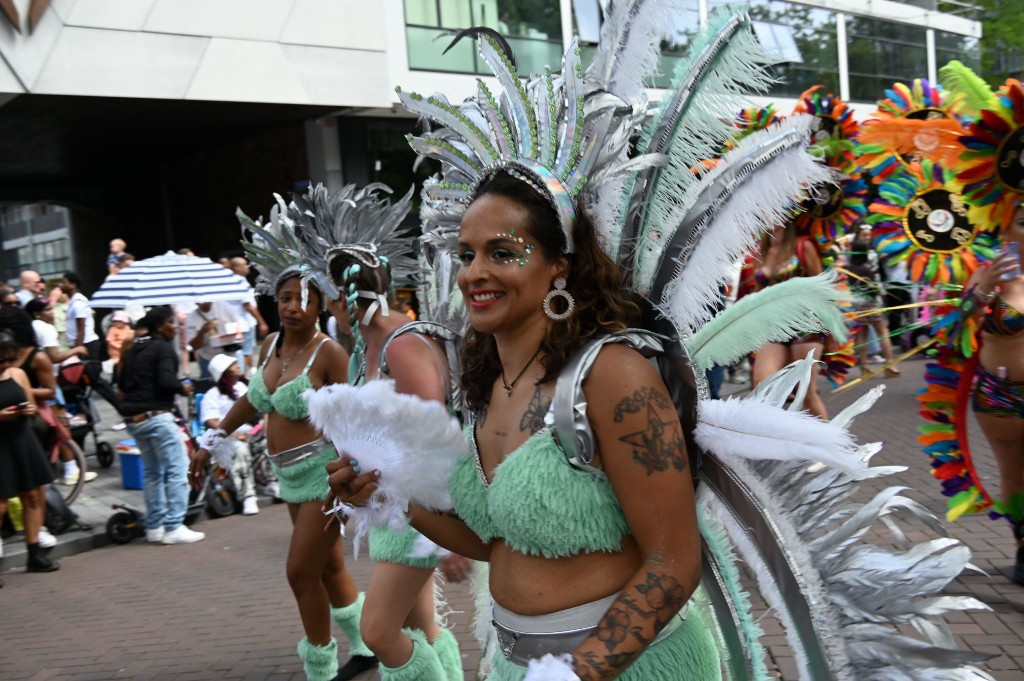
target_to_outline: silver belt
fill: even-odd
[[[514,613],[495,603],[492,612],[492,623],[495,627],[499,647],[507,661],[521,667],[526,667],[530,659],[537,659],[548,653],[555,655],[570,653],[595,632],[600,621],[619,594],[614,594],[605,598],[547,615],[535,616],[525,616]],[[679,628],[686,618],[686,605],[668,622],[651,644],[656,644],[669,636]]]
[[[332,445],[326,438],[322,437],[300,446],[279,452],[276,454],[269,454],[268,458],[271,463],[279,468],[284,468],[298,463],[310,457],[321,453],[328,447]]]

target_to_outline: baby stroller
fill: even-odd
[[[223,471],[211,465],[207,471],[206,482],[202,490],[190,492],[190,509],[197,507],[201,509],[205,506],[208,515],[212,518],[227,517],[237,512],[241,503],[231,477]],[[198,379],[193,382],[193,392],[188,401],[187,426],[194,441],[205,429],[200,420],[200,410],[203,396],[215,383],[210,379]]]
[[[67,417],[67,425],[73,440],[86,452],[85,440],[91,435],[93,445],[92,450],[101,466],[108,469],[114,461],[114,449],[110,444],[99,439],[96,427],[100,419],[93,401],[93,393],[101,394],[117,411],[120,405],[114,390],[101,376],[101,362],[90,360],[62,364],[58,372],[58,385],[63,396],[64,406]]]

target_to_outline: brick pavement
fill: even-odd
[[[239,516],[200,523],[208,539],[196,545],[165,547],[140,542],[64,557],[62,571],[47,576],[21,573],[16,544],[6,543],[8,558],[0,565],[6,585],[0,592],[0,681],[120,679],[195,681],[210,679],[265,679],[300,681],[303,677],[293,646],[302,633],[283,571],[289,524],[284,506],[270,506],[253,519]],[[1008,527],[982,518],[964,518],[950,527],[951,534],[971,546],[980,573],[964,575],[947,592],[974,596],[991,606],[991,612],[955,613],[948,618],[962,646],[1000,654],[987,666],[997,681],[1024,681],[1024,589],[1011,584],[1001,572],[1012,564],[1013,545]],[[918,419],[913,395],[920,386],[921,363],[907,362],[904,377],[887,381],[887,392],[873,410],[856,421],[854,429],[860,441],[883,441],[885,447],[874,463],[909,465],[908,472],[866,484],[860,498],[894,484],[911,487],[909,495],[941,515],[946,507],[915,440]],[[112,496],[141,505],[141,493],[121,490],[117,464],[88,486],[76,509],[89,521],[101,524],[110,513],[107,507]],[[456,633],[463,646],[464,668],[469,679],[480,655],[469,631],[470,599],[466,585],[448,587]],[[762,622],[773,663],[781,679],[795,680],[794,665],[777,622],[767,616]],[[977,434],[972,441],[987,476],[995,477],[984,441]],[[358,584],[366,585],[372,565],[366,557],[350,564]],[[825,400],[833,414],[863,391],[859,388]]]

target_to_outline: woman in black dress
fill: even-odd
[[[44,516],[45,485],[53,481],[53,474],[40,445],[29,426],[28,418],[37,412],[32,396],[32,389],[28,376],[16,364],[19,358],[19,345],[9,333],[0,330],[0,519],[6,511],[8,498],[16,495],[21,499],[24,509],[23,519],[28,556],[26,568],[28,572],[51,572],[59,569],[59,564],[44,555],[39,545],[39,532]]]

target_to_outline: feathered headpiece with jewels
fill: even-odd
[[[853,158],[851,153],[847,151],[836,157],[828,159],[828,165],[840,172],[840,178],[831,182],[817,184],[808,190],[808,198],[803,204],[804,211],[794,221],[794,225],[799,233],[813,239],[820,249],[834,242],[867,213],[868,185]]]
[[[264,224],[261,217],[254,221],[239,208],[235,212],[242,228],[243,239],[242,244],[246,255],[257,271],[256,291],[266,295],[275,295],[281,282],[293,276],[301,277],[302,307],[308,304],[308,285],[313,284],[321,294],[321,307],[325,306],[328,299],[336,299],[339,293],[331,278],[326,258],[327,249],[317,244],[304,242],[297,233],[294,217],[295,211],[291,211],[280,195],[274,194],[277,204],[271,208],[269,220]]]
[[[575,198],[588,181],[586,160],[593,137],[584,133],[584,94],[582,89],[583,69],[578,46],[574,42],[564,56],[561,74],[557,77],[547,68],[542,78],[524,87],[509,57],[493,35],[480,33],[477,42],[480,55],[492,70],[503,88],[500,102],[482,80],[478,80],[477,94],[468,107],[454,107],[441,95],[426,96],[395,90],[407,110],[437,122],[447,129],[445,135],[408,136],[410,144],[419,155],[440,160],[445,170],[445,180],[427,187],[431,199],[445,199],[468,205],[482,182],[499,169],[524,181],[546,197],[557,213],[565,241],[564,253],[574,252],[573,229],[577,216]]]
[[[401,226],[411,207],[412,188],[400,199],[392,203],[387,197],[393,191],[384,184],[374,183],[360,188],[355,185],[348,185],[333,193],[320,184],[294,199],[292,216],[300,237],[315,252],[323,252],[328,268],[335,257],[344,254],[371,268],[379,267],[383,263],[390,264],[393,272],[397,269],[411,270],[416,267],[408,239],[400,238]]]
[[[963,196],[957,192],[953,173],[926,159],[919,163],[913,163],[895,173],[879,187],[879,199],[870,205],[867,222],[874,226],[874,245],[882,258],[891,263],[907,262],[911,280],[930,284],[945,283],[964,283],[980,262],[993,258],[993,238],[972,222]]]
[[[886,98],[878,101],[878,110],[861,126],[857,151],[861,165],[873,178],[875,184],[881,183],[901,167],[929,156],[942,142],[942,134],[952,139],[963,131],[961,119],[953,110],[953,98],[938,85],[934,85],[926,79],[915,79],[910,86],[903,83],[895,83],[892,88],[885,91]]]
[[[353,282],[338,294],[345,296],[350,315],[355,319],[358,299],[371,300],[360,322],[366,325],[378,312],[386,317],[389,313],[389,300],[395,280],[411,279],[418,268],[410,241],[399,237],[404,219],[409,212],[413,189],[392,204],[387,197],[393,191],[384,184],[374,183],[361,188],[349,184],[333,194],[320,184],[304,195],[296,197],[291,207],[299,235],[311,251],[324,253],[324,263],[330,279],[331,262],[338,257],[347,257],[353,260],[340,275],[343,282],[358,273],[361,267],[376,269],[382,266],[390,266],[391,278],[388,282],[388,290],[383,292],[358,289]],[[365,373],[365,343],[356,325],[352,324],[356,343],[351,360],[356,371]]]
[[[807,113],[816,116],[819,120],[819,127],[814,136],[814,143],[825,143],[830,139],[836,139],[854,141],[858,137],[860,126],[853,116],[853,110],[840,98],[832,93],[824,94],[820,91],[824,86],[817,85],[810,88],[803,93],[794,108],[793,113]]]

